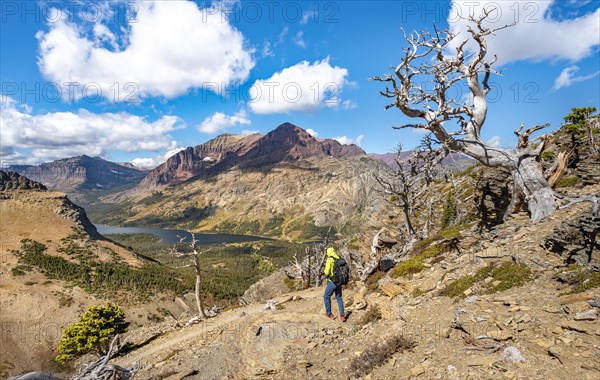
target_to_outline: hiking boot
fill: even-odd
[[[340,318],[341,322],[346,322],[347,318],[343,315],[340,315]]]
[[[325,314],[325,316],[326,318],[333,319],[333,315],[331,314]]]

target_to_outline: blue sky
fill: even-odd
[[[214,3],[184,1],[136,2],[110,1],[64,2],[2,1],[0,72],[2,102],[0,155],[3,165],[19,162],[34,163],[82,154],[97,155],[116,161],[132,161],[145,166],[156,165],[181,148],[200,144],[221,133],[268,132],[286,120],[309,130],[320,138],[336,138],[343,142],[355,142],[368,152],[389,153],[402,140],[406,148],[416,146],[423,133],[391,128],[411,122],[396,109],[384,110],[387,101],[377,93],[384,87],[368,78],[387,73],[389,66],[398,64],[405,44],[401,30],[432,30],[431,23],[465,33],[463,16],[495,7],[494,24],[516,23],[514,27],[500,31],[489,41],[490,53],[498,53],[502,76],[493,76],[488,118],[482,132],[484,139],[503,146],[514,146],[514,131],[522,121],[527,126],[549,122],[555,130],[572,107],[594,106],[600,109],[600,13],[598,1],[582,0],[546,1],[335,1],[309,2],[229,1]],[[456,97],[466,99],[466,85],[457,88]]]

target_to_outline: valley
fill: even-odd
[[[97,1],[0,1],[0,348],[0,380],[600,380],[600,2],[588,0],[506,1],[466,0],[259,2],[237,0]]]

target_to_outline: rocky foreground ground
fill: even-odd
[[[322,288],[312,289],[279,296],[269,303],[257,303],[230,310],[204,322],[188,325],[183,321],[172,320],[131,332],[124,339],[140,346],[115,362],[124,366],[142,365],[136,377],[146,379],[414,379],[600,379],[600,288],[589,283],[598,280],[592,275],[577,285],[568,279],[583,268],[566,264],[562,256],[549,250],[545,242],[560,235],[561,228],[589,216],[590,206],[582,204],[572,209],[557,211],[550,220],[532,225],[525,214],[517,215],[506,223],[480,234],[473,226],[461,233],[458,247],[424,261],[425,270],[407,277],[392,278],[391,274],[380,275],[377,282],[350,284],[344,295],[351,315],[347,323],[325,318],[322,303]],[[475,276],[491,264],[527,266],[530,280],[519,286],[495,292],[488,291],[501,284],[490,275],[453,295],[450,290],[470,275]],[[397,352],[389,354],[384,346],[397,336]],[[597,250],[589,252],[594,262],[598,261]],[[572,241],[569,250],[581,252]]]

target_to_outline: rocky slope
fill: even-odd
[[[117,359],[116,363],[125,366],[142,365],[139,377],[160,379],[359,379],[596,379],[600,370],[600,330],[598,326],[600,295],[598,283],[583,290],[561,280],[561,273],[585,269],[572,269],[558,256],[540,246],[540,237],[552,235],[565,219],[572,219],[589,214],[589,206],[580,205],[572,210],[561,210],[549,220],[532,226],[524,213],[504,224],[482,234],[467,227],[460,232],[458,246],[427,259],[422,270],[405,277],[394,277],[394,270],[363,283],[353,283],[343,292],[350,315],[348,323],[323,318],[322,288],[276,296],[270,307],[261,302],[229,311],[198,325],[189,325],[173,320],[160,326],[165,333],[151,343]],[[386,355],[380,363],[371,353],[386,351],[374,348],[395,336],[401,336],[411,343],[411,348]],[[134,342],[145,341],[153,329],[139,329],[124,337]],[[518,279],[489,268],[527,268]],[[456,293],[449,292],[470,277],[477,279]]]
[[[364,283],[354,281],[343,292],[350,318],[346,324],[323,317],[322,288],[281,295],[284,281],[279,273],[261,281],[248,291],[248,300],[257,302],[222,314],[198,325],[188,325],[174,320],[161,326],[166,333],[148,345],[117,360],[120,365],[142,364],[141,377],[169,379],[203,379],[207,378],[254,379],[470,379],[596,379],[600,371],[600,331],[598,322],[600,313],[600,233],[592,205],[583,203],[557,211],[543,222],[532,224],[524,211],[504,221],[500,217],[508,202],[509,175],[502,170],[474,167],[457,174],[451,183],[434,183],[423,196],[432,204],[436,217],[429,229],[429,237],[419,242],[397,266],[376,272]],[[600,193],[600,184],[579,180],[565,182],[559,189],[562,194],[576,196]],[[574,162],[568,176],[593,178],[600,173],[600,165],[589,172],[589,166]],[[389,219],[388,234],[400,238],[398,214],[389,209],[381,220]],[[340,242],[343,254],[366,251],[353,239]],[[125,338],[135,342],[145,340],[150,331],[138,329]],[[424,212],[422,207],[415,209],[417,229],[424,228]],[[388,349],[393,337],[402,337],[400,349]],[[452,214],[453,222],[446,226],[441,224],[442,214]],[[274,300],[265,304],[262,294],[270,294]]]
[[[197,176],[205,176],[216,175],[236,166],[248,170],[257,170],[272,164],[287,161],[296,161],[318,156],[330,156],[336,158],[343,158],[358,155],[364,155],[364,151],[355,145],[343,145],[332,139],[323,140],[315,138],[302,129],[290,123],[284,123],[266,135],[254,134],[245,137],[229,134],[223,134],[201,145],[190,147],[178,153],[150,172],[138,187],[139,191],[146,191],[154,187],[173,185]]]
[[[33,181],[15,172],[8,172],[0,171],[0,191],[19,190],[39,190],[44,191],[48,189],[42,184],[38,182]]]
[[[168,316],[163,323],[134,327],[120,339],[134,349],[114,359],[114,363],[127,367],[142,365],[135,377],[153,379],[492,379],[597,379],[600,372],[600,331],[598,321],[600,313],[600,233],[591,204],[579,203],[568,209],[561,209],[540,223],[532,224],[524,211],[504,221],[500,217],[507,204],[509,184],[507,172],[476,166],[456,174],[447,180],[434,182],[422,196],[424,200],[414,209],[415,226],[424,236],[396,266],[382,266],[364,282],[354,281],[343,290],[350,321],[341,324],[334,301],[333,309],[336,319],[323,317],[322,288],[284,294],[289,283],[282,273],[277,273],[252,287],[245,298],[250,304],[230,309],[206,321],[190,323],[189,314],[184,317]],[[173,203],[159,205],[165,213],[185,200],[219,192],[223,201],[230,201],[236,192],[245,194],[247,183],[193,180],[198,188],[175,186],[165,188],[159,198],[174,196]],[[401,243],[387,249],[391,251],[402,249],[402,230],[398,210],[389,207],[378,211],[379,221],[365,226],[369,232],[366,236],[345,234],[339,251],[349,259],[369,251],[359,244],[382,226]],[[590,166],[581,161],[572,163],[567,175],[576,178],[562,183],[558,191],[570,197],[600,193],[600,183],[594,180],[600,173],[600,166]],[[295,177],[291,170],[271,181],[258,175],[256,182],[268,184],[254,200],[264,198],[281,208],[270,191],[285,192],[280,186],[290,186],[290,195],[309,203],[312,193],[304,195],[293,183],[306,184],[306,176]],[[295,162],[294,169],[329,164],[318,168],[331,176],[350,169],[347,163],[371,165],[363,156],[342,159],[313,157]],[[18,300],[15,295],[1,310],[13,310]],[[237,167],[230,172],[247,181],[250,177]],[[315,175],[321,183],[337,186],[325,176]],[[234,211],[252,216],[253,207]],[[270,167],[283,171],[288,167],[277,164]],[[16,204],[7,209],[21,214]],[[274,298],[265,304],[263,295]]]
[[[229,135],[222,135],[202,145],[182,151],[148,174],[137,188],[104,201],[114,201],[123,212],[112,212],[110,217],[121,216],[120,220],[103,220],[109,223],[120,223],[144,225],[173,226],[197,230],[221,231],[279,236],[311,238],[324,233],[331,227],[331,231],[362,226],[380,206],[382,198],[373,176],[389,171],[382,162],[367,157],[359,146],[343,145],[334,140],[318,140],[300,128],[286,122],[264,136],[256,134],[244,137]]]
[[[43,186],[18,175],[0,173],[5,190],[0,191],[0,290],[0,324],[2,328],[2,338],[0,342],[0,379],[30,369],[64,371],[53,362],[55,350],[64,328],[81,316],[88,306],[105,303],[110,298],[114,303],[117,296],[98,292],[94,294],[84,290],[82,286],[74,286],[59,276],[46,275],[32,265],[23,263],[16,253],[21,247],[22,239],[32,239],[47,246],[46,255],[65,259],[70,263],[76,263],[80,260],[91,260],[104,263],[118,263],[121,268],[138,268],[144,263],[133,253],[102,238],[87,218],[84,210],[71,202],[64,193],[38,190]],[[185,309],[172,300],[159,300],[160,296],[148,303],[137,303],[124,295],[118,302],[124,306],[135,324],[149,323],[147,317],[161,306],[177,315]],[[78,248],[84,253],[84,257],[71,256]],[[6,186],[7,183],[16,183],[20,186]],[[12,182],[4,182],[7,177]]]

